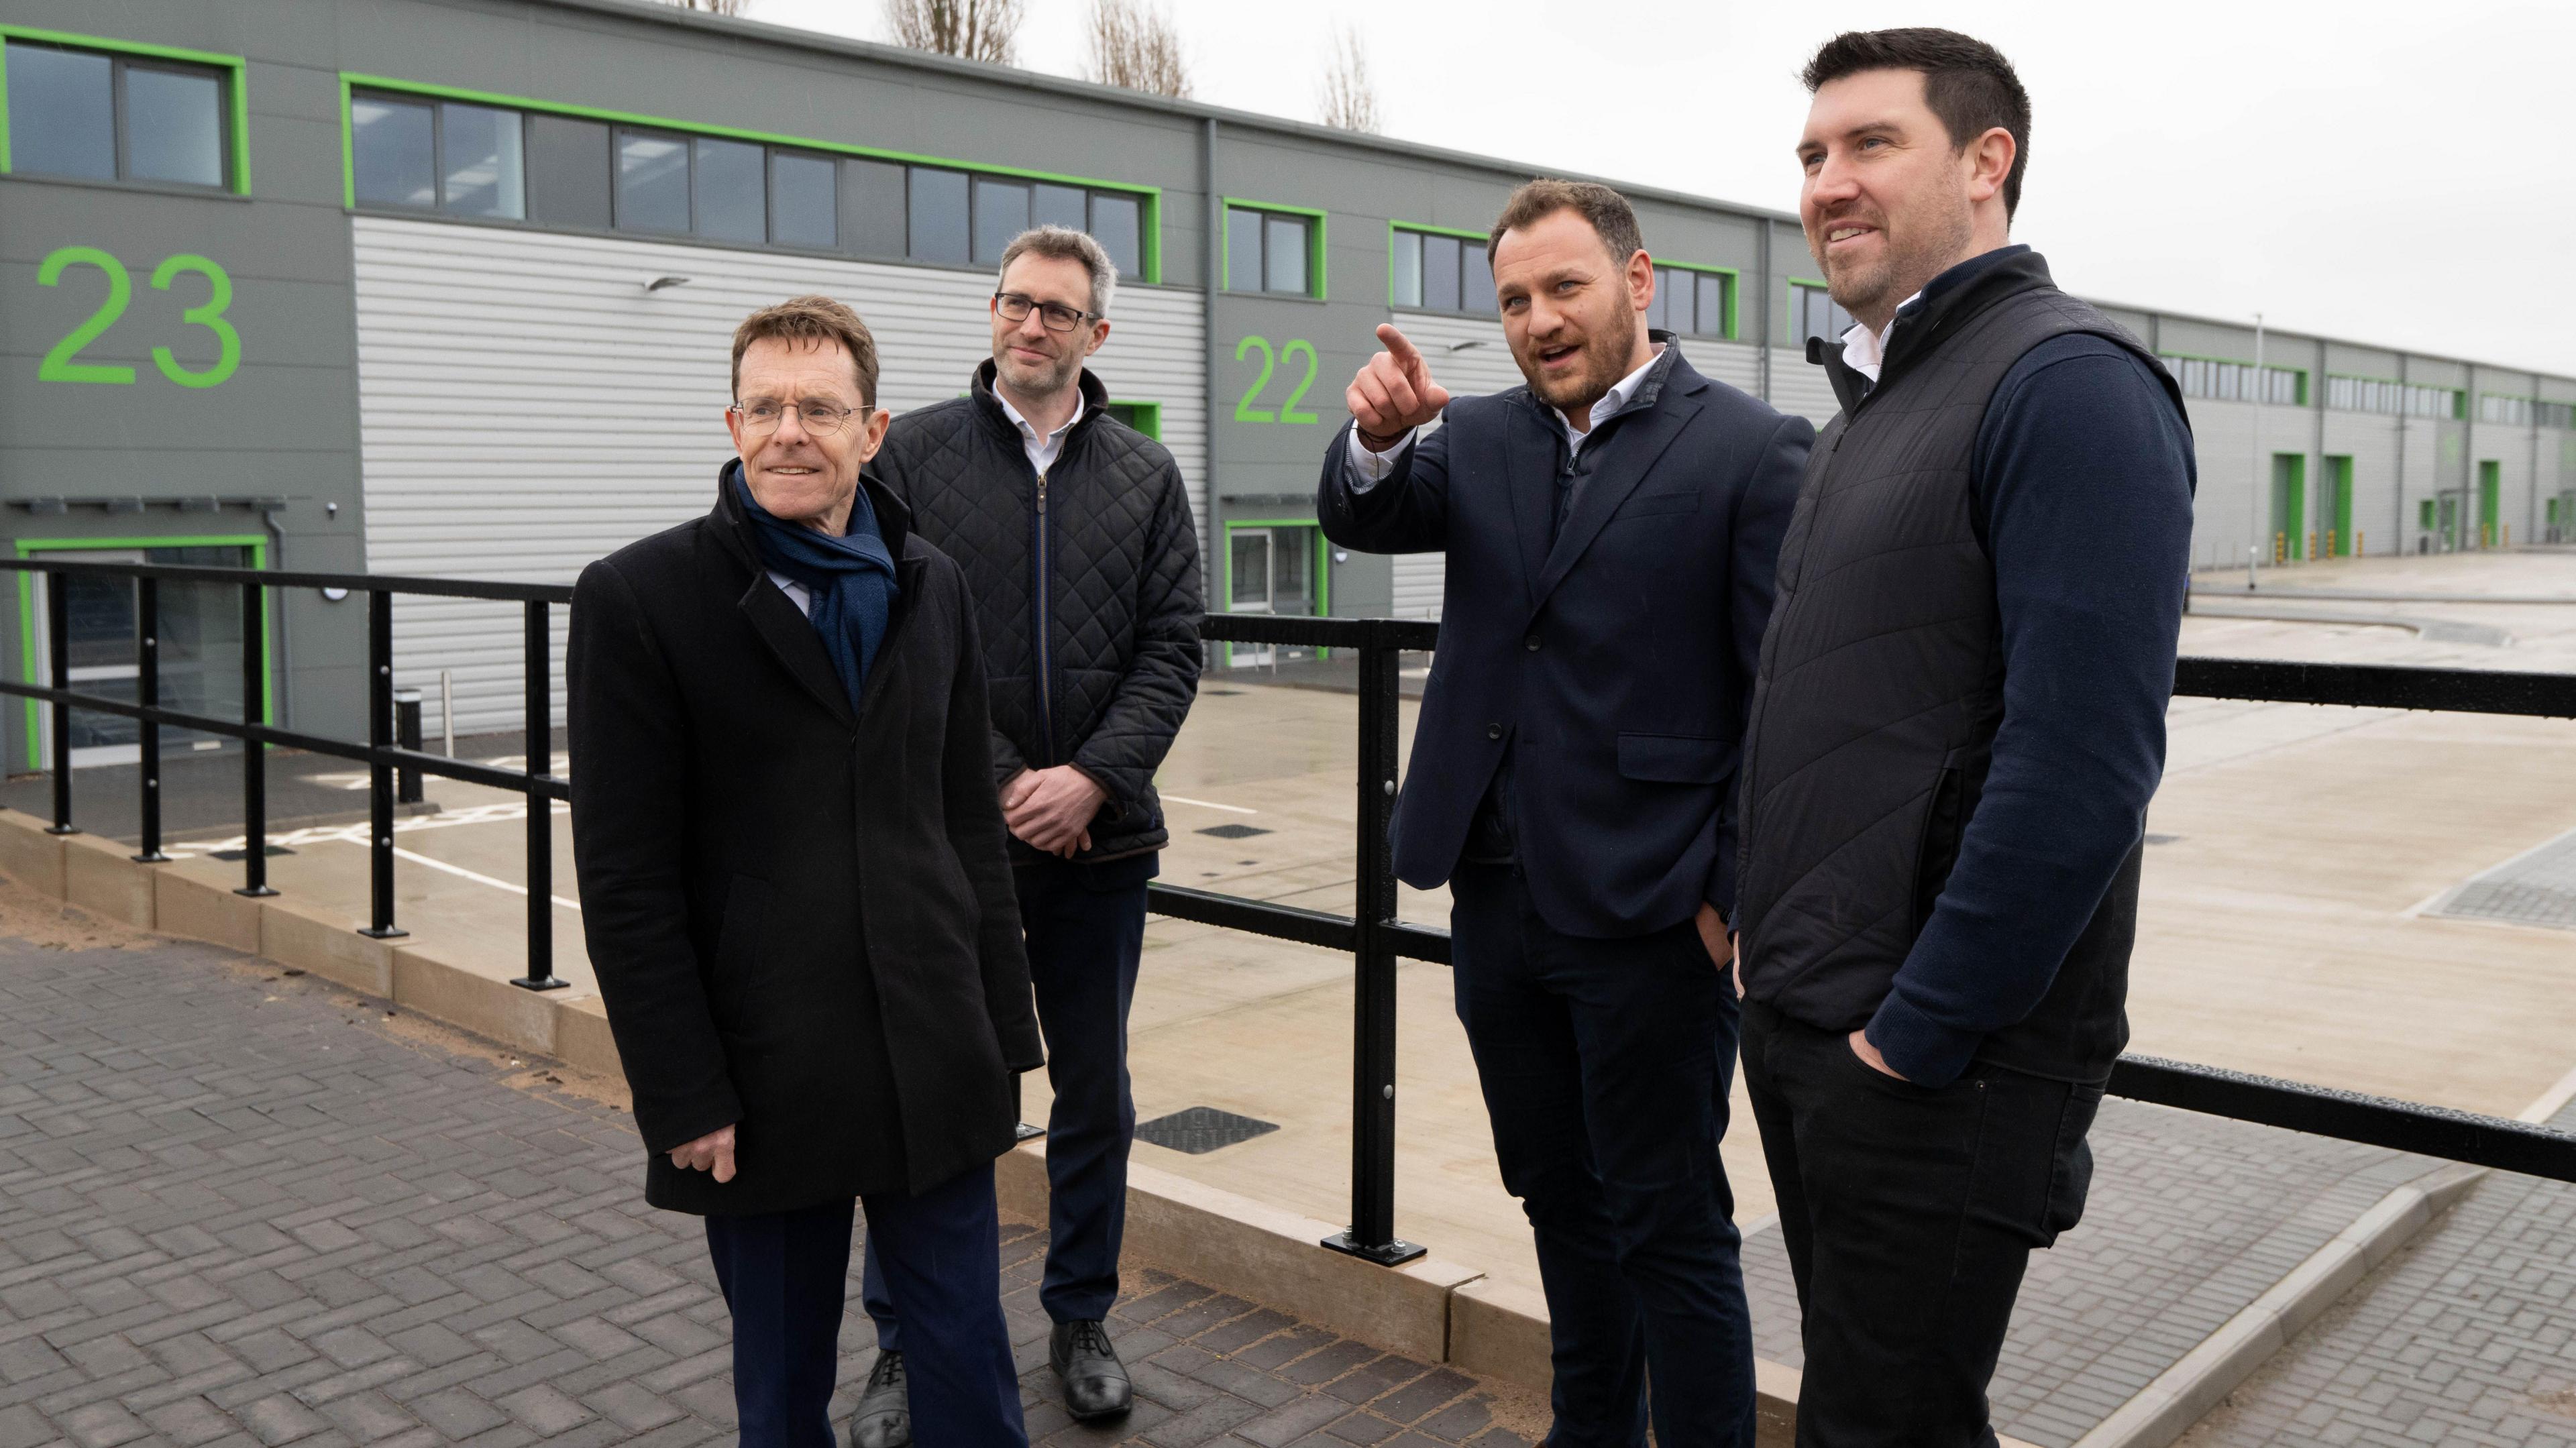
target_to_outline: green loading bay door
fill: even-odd
[[[2305,457],[2301,454],[2278,453],[2273,456],[2272,479],[2272,501],[2273,555],[2276,561],[2291,561],[2305,558],[2306,507],[2304,469]]]
[[[2496,547],[2500,541],[2501,505],[2501,463],[2495,460],[2481,460],[2478,465],[2478,502],[2479,548]]]
[[[2350,557],[2355,553],[2353,525],[2353,458],[2345,455],[2331,455],[2324,458],[2326,483],[2328,488],[2327,517],[2329,532],[2325,551],[2331,557]]]

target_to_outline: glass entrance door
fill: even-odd
[[[167,582],[158,584],[160,699],[166,708],[227,718],[240,718],[243,638],[238,590],[223,585]],[[66,589],[68,677],[73,688],[126,702],[139,699],[138,587],[131,579],[38,575],[33,589],[33,677],[50,680],[47,591],[58,583]],[[74,708],[69,717],[74,768],[140,762],[140,722],[125,716]],[[222,545],[162,548],[65,550],[67,556],[85,562],[162,563],[225,567],[254,566],[250,547]],[[224,737],[167,727],[161,732],[164,751],[211,751],[234,746]],[[52,709],[37,706],[38,765],[51,760]]]
[[[1319,610],[1317,581],[1318,531],[1312,524],[1228,524],[1227,529],[1227,601],[1231,612],[1313,617]],[[1235,665],[1271,665],[1283,657],[1307,657],[1314,651],[1263,645],[1229,644],[1228,661]]]

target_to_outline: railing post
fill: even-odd
[[[160,727],[158,721],[147,716],[139,721],[140,805],[140,849],[132,858],[138,862],[165,863],[170,859],[162,850]],[[146,576],[137,580],[137,623],[138,703],[147,709],[157,709],[159,700],[157,580]]]
[[[1353,1068],[1352,1219],[1349,1230],[1324,1240],[1328,1247],[1390,1266],[1424,1255],[1426,1249],[1394,1235],[1395,1101],[1397,958],[1384,928],[1397,918],[1397,895],[1388,830],[1396,794],[1400,695],[1399,656],[1377,621],[1368,621],[1359,652],[1358,733],[1358,807]]]
[[[72,823],[72,750],[70,726],[71,705],[61,695],[69,691],[67,581],[59,571],[45,574],[47,589],[47,618],[50,685],[58,694],[51,706],[54,822],[47,831],[58,836],[79,833]]]
[[[278,894],[266,881],[265,744],[253,739],[243,740],[244,884],[234,893],[255,898]],[[251,581],[242,585],[241,646],[242,719],[245,725],[263,724],[266,677],[266,626],[263,585]]]
[[[368,589],[368,720],[370,784],[371,925],[360,933],[380,939],[406,936],[395,924],[394,833],[394,771],[389,757],[392,705],[391,653],[391,594],[382,588]]]
[[[551,732],[550,629],[547,603],[532,600],[525,605],[524,668],[525,691],[526,871],[528,879],[527,974],[511,982],[528,990],[552,990],[569,984],[552,973],[551,800],[540,785],[551,777]]]

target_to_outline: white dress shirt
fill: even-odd
[[[1842,335],[1844,363],[1865,376],[1874,384],[1879,380],[1884,361],[1886,341],[1906,308],[1921,297],[1922,293],[1918,291],[1901,303],[1886,326],[1873,333],[1863,324],[1857,322]]]
[[[1618,382],[1589,409],[1587,431],[1577,431],[1562,411],[1556,415],[1568,438],[1570,456],[1577,454],[1592,429],[1627,406],[1647,372],[1663,352],[1665,343],[1654,343],[1650,359]],[[1386,477],[1410,449],[1420,429],[1410,430],[1401,442],[1382,453],[1371,452],[1359,439],[1357,428],[1352,429],[1347,446],[1353,472],[1352,491],[1365,493]]]

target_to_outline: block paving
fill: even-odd
[[[640,1144],[621,1111],[552,1087],[542,1065],[388,1017],[384,1004],[205,945],[141,939],[122,945],[75,930],[59,940],[0,939],[0,1448],[281,1448],[633,1444],[669,1448],[733,1438],[728,1326],[696,1222],[643,1204]],[[1000,1263],[1031,1436],[1036,1444],[1143,1444],[1158,1448],[1527,1447],[1530,1400],[1442,1367],[1391,1355],[1166,1273],[1132,1269],[1112,1326],[1139,1387],[1134,1415],[1109,1429],[1073,1425],[1058,1403],[1036,1296],[1044,1229],[1006,1223]],[[859,1302],[854,1255],[835,1420],[843,1424],[875,1355]]]

